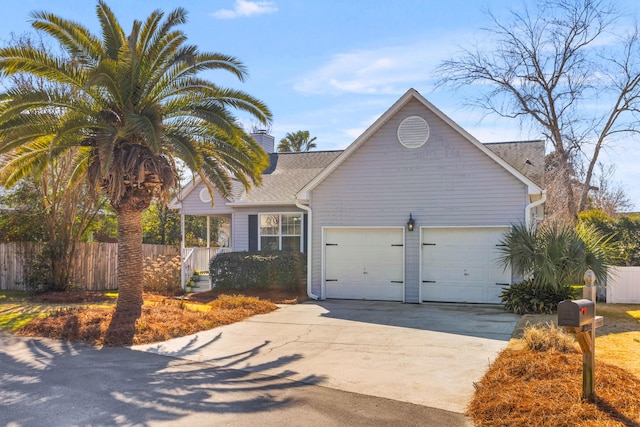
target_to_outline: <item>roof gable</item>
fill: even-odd
[[[226,205],[260,204],[265,205],[270,204],[295,203],[295,196],[298,191],[332,162],[343,151],[317,151],[286,153],[270,153],[270,166],[261,174],[262,184],[246,190],[241,182],[233,180],[232,184],[231,195],[225,199],[220,196],[215,198],[224,200]],[[183,188],[178,195],[170,202],[169,207],[174,208],[180,208],[183,201],[197,188],[205,188],[200,185],[202,180],[198,177]]]
[[[255,203],[259,204],[268,203],[295,203],[295,196],[298,191],[311,180],[325,169],[343,151],[311,151],[307,152],[283,153],[271,153],[270,158],[270,166],[261,176],[262,181],[261,185],[242,191],[232,203],[236,204]]]
[[[466,140],[477,148],[515,177],[527,186],[529,194],[540,194],[543,189],[533,181],[511,165],[504,159],[476,139],[428,101],[414,89],[410,89],[397,101],[366,130],[339,156],[320,173],[299,191],[297,197],[302,200],[308,200],[310,192],[333,172],[339,166],[348,158],[386,123],[407,104],[415,99],[458,133]]]

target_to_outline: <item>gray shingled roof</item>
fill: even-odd
[[[545,144],[543,140],[536,140],[534,141],[522,141],[512,142],[490,143],[483,144],[488,148],[541,188],[544,188],[544,182],[545,160],[544,156]]]
[[[248,193],[240,183],[234,186],[232,201],[241,203],[282,202],[293,202],[294,195],[344,151],[315,151],[311,152],[283,153],[270,153],[270,167],[262,174],[262,185],[251,188]],[[521,173],[542,188],[544,188],[544,141],[527,141],[492,143],[484,145],[499,156]]]
[[[333,161],[343,151],[315,151],[311,152],[283,153],[270,153],[270,167],[262,174],[262,184],[247,191],[241,186],[234,188],[234,202],[256,203],[261,202],[293,202],[295,194]]]

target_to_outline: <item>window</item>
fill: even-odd
[[[302,214],[261,214],[259,217],[260,250],[266,251],[270,250],[293,251],[302,251]]]

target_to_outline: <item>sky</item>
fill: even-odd
[[[509,0],[210,0],[109,0],[108,4],[128,33],[134,19],[143,20],[156,8],[167,12],[179,6],[188,10],[188,22],[181,27],[191,43],[197,45],[201,51],[217,52],[238,57],[248,69],[250,78],[242,83],[226,73],[212,73],[205,76],[222,85],[245,91],[265,102],[274,115],[270,131],[277,142],[289,132],[307,129],[316,140],[318,150],[344,149],[409,89],[413,88],[481,142],[494,142],[541,139],[541,134],[512,120],[487,116],[484,111],[469,108],[464,102],[464,93],[448,87],[436,87],[435,68],[444,60],[453,58],[460,50],[482,42],[481,27],[490,25],[484,10],[489,10],[499,17],[520,6],[521,2]],[[30,12],[43,10],[81,23],[97,33],[99,28],[93,0],[0,0],[0,41],[6,41],[11,33],[20,34],[30,31]],[[640,137],[630,137],[614,143],[600,155],[603,162],[615,165],[614,183],[623,187],[633,203],[635,211],[640,209]],[[639,16],[640,4],[633,0],[617,0],[619,9],[627,18]],[[242,116],[243,125],[250,130],[256,123]]]

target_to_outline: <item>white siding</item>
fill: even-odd
[[[249,215],[264,213],[306,213],[294,205],[290,206],[255,207],[245,208],[235,208],[235,211],[233,215],[232,236],[232,247],[234,251],[249,251],[249,242],[248,219]],[[306,234],[306,229],[302,231]]]
[[[193,190],[186,196],[182,202],[182,207],[181,212],[186,215],[203,215],[224,214],[228,214],[232,212],[232,208],[226,206],[227,200],[219,194],[218,190],[214,190],[214,205],[213,207],[211,201],[203,202],[200,198],[200,191],[207,187],[200,181]]]
[[[417,101],[413,100],[405,106],[366,141],[328,177],[315,188],[311,195],[311,205],[313,210],[312,289],[315,294],[320,294],[321,278],[321,228],[333,226],[370,226],[377,227],[405,225],[411,212],[416,223],[415,231],[406,233],[406,282],[405,297],[407,302],[418,302],[419,276],[419,226],[501,226],[524,221],[524,209],[528,201],[527,189],[525,185]],[[427,119],[432,132],[426,144],[417,149],[404,148],[398,141],[396,134],[398,123],[410,115],[417,115]]]

